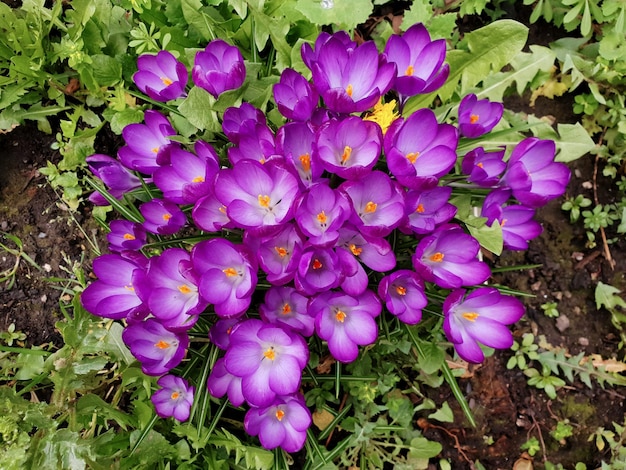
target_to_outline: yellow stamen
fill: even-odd
[[[172,218],[172,215],[168,213],[166,213],[162,215],[163,220],[168,221]]]
[[[281,258],[283,258],[288,254],[288,250],[285,248],[276,246],[275,249],[278,254]]]
[[[305,153],[299,157],[299,160],[303,169],[305,172],[309,172],[311,169],[311,158],[309,154]]]
[[[169,86],[173,83],[173,81],[167,77],[162,77],[160,78],[164,85]]]
[[[282,410],[278,409],[275,414],[276,417],[278,421],[282,421],[283,417],[285,416],[285,412]]]
[[[469,321],[474,322],[479,316],[479,314],[475,312],[466,312],[462,314],[462,317],[468,320]]]
[[[292,310],[290,305],[289,303],[285,303],[282,309],[282,314],[285,315],[290,314]]]
[[[276,357],[275,352],[273,347],[269,347],[263,354],[265,358],[266,358],[273,361],[275,358]]]
[[[500,223],[500,226],[503,227],[504,227],[504,226],[507,221],[507,219],[503,219]]]
[[[405,296],[407,292],[407,290],[405,287],[401,286],[396,286],[396,291],[398,295]]]
[[[471,114],[470,117],[470,123],[473,124],[477,123],[479,120],[479,115],[473,114]]]
[[[430,260],[434,262],[442,262],[444,258],[444,254],[440,252],[436,252],[436,253],[430,256]]]
[[[365,212],[368,213],[373,213],[375,212],[377,208],[377,204],[372,201],[370,201],[366,204],[365,208]]]
[[[218,211],[224,214],[226,214],[226,207],[223,205],[218,208]]]
[[[366,120],[376,122],[380,127],[384,136],[389,126],[399,117],[395,110],[396,108],[396,100],[391,100],[390,102],[383,104],[382,97],[374,107],[371,113],[364,118]]]
[[[349,85],[346,88],[346,92],[348,95],[348,96],[352,97],[353,91],[353,86],[351,84],[347,84]]]
[[[346,313],[340,310],[338,310],[335,315],[337,321],[341,322],[342,323],[344,322],[347,315],[346,314]]]
[[[236,270],[234,268],[230,267],[223,270],[227,277],[232,277],[237,275],[238,274]]]
[[[350,244],[349,247],[349,248],[353,255],[358,256],[362,253],[362,248],[358,247],[354,244]]]
[[[344,148],[343,153],[341,159],[341,163],[344,164],[348,161],[351,155],[353,149],[349,146],[346,145]]]
[[[270,197],[267,195],[258,195],[258,201],[260,206],[264,208],[268,208],[270,203]]]
[[[419,203],[417,207],[415,212],[419,213],[423,213],[425,210],[423,204]]]
[[[163,340],[161,340],[155,344],[155,348],[156,347],[160,349],[166,349],[170,347],[170,343],[167,342]]]
[[[179,288],[178,289],[181,293],[185,294],[189,294],[191,291],[191,289],[186,285],[181,285],[177,287]]]
[[[173,392],[171,395],[171,399],[173,400],[177,400],[179,398],[180,394],[177,392]]]
[[[123,236],[124,239],[127,240],[135,240],[136,238],[135,236],[129,233],[125,233]]]
[[[316,259],[313,261],[312,268],[315,270],[319,269],[323,267],[323,264],[318,260],[320,259]]]
[[[405,157],[411,162],[409,163],[414,164],[417,159],[420,155],[420,152],[411,152]]]
[[[154,153],[157,154],[159,150],[159,147],[154,147],[150,150]]]
[[[480,162],[475,165],[479,167],[479,168],[483,168],[484,166],[482,162]]]
[[[205,181],[204,177],[200,176],[196,176],[198,177],[193,178],[192,182],[195,183],[201,183]]]
[[[326,224],[327,220],[327,216],[326,216],[324,211],[319,212],[316,217],[319,223],[322,224]]]
[[[125,289],[129,291],[134,292],[135,289],[134,288],[132,285],[128,285],[124,286]]]
[[[414,73],[414,67],[411,65],[410,65],[406,68],[405,73],[405,75],[408,76],[412,76]]]

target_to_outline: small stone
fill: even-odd
[[[588,181],[586,181],[582,183],[582,187],[585,189],[592,189],[593,187],[593,186],[592,182]]]
[[[38,238],[41,239],[48,237],[46,236],[48,235],[44,232],[40,232],[38,235]]]
[[[41,296],[40,299],[42,303],[46,303],[47,299],[47,295],[45,294]]]
[[[570,325],[570,321],[568,317],[566,315],[562,314],[557,318],[556,323],[556,328],[561,332],[565,331]]]
[[[48,273],[51,272],[52,268],[50,264],[46,263],[43,266],[44,271]]]
[[[589,345],[589,339],[584,337],[580,337],[578,340],[579,345],[584,346],[586,346],[585,347]]]

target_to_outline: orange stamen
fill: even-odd
[[[169,86],[173,83],[173,81],[167,77],[161,77],[161,81],[162,81],[164,85]]]
[[[168,221],[172,218],[172,215],[168,213],[164,213],[166,214],[162,214],[164,215],[162,216],[163,220]]]
[[[311,169],[311,158],[309,154],[305,153],[299,157],[299,160],[303,169],[305,172],[309,172]]]
[[[177,400],[179,398],[180,394],[177,392],[173,392],[171,395],[171,399],[173,400]]]
[[[322,224],[326,224],[327,220],[327,216],[326,216],[324,211],[319,212],[316,217],[319,223]]]
[[[444,254],[440,252],[436,252],[436,253],[431,256],[430,255],[430,260],[434,262],[442,262],[444,258]]]
[[[275,352],[273,347],[269,347],[263,354],[265,358],[266,358],[273,361],[275,358],[276,357]]]
[[[232,277],[237,275],[238,274],[236,270],[234,268],[230,267],[223,270],[227,277]]]
[[[191,289],[186,285],[181,285],[177,287],[179,288],[178,289],[181,293],[185,294],[189,294],[191,291]]]
[[[283,258],[288,254],[288,250],[285,248],[276,246],[275,249],[278,254],[281,258]]]
[[[349,85],[346,88],[346,92],[348,95],[348,96],[352,97],[353,91],[353,86],[351,84],[347,84]]]
[[[285,412],[282,410],[278,409],[275,414],[276,417],[278,421],[282,421],[283,417],[285,416]]]
[[[290,305],[289,303],[285,303],[282,309],[282,314],[285,315],[290,314],[292,310]]]
[[[323,264],[317,259],[316,259],[313,261],[312,268],[315,270],[319,269],[323,267]]]
[[[337,321],[341,322],[342,323],[344,322],[347,315],[346,314],[346,313],[340,310],[338,310],[335,315]]]
[[[343,153],[341,159],[341,163],[344,164],[348,161],[351,155],[353,149],[349,146],[347,144],[344,148]]]
[[[479,120],[479,115],[473,114],[471,114],[470,117],[470,123],[473,124],[477,123]]]
[[[353,255],[358,256],[362,253],[362,248],[358,247],[354,244],[350,244],[349,247],[349,248]]]
[[[412,163],[410,164],[414,164],[417,159],[420,155],[420,152],[412,152],[408,154],[407,153],[406,158]]]
[[[468,320],[469,321],[474,322],[479,316],[479,314],[475,312],[466,312],[462,314],[462,317]]]
[[[423,213],[425,210],[423,204],[419,203],[416,209],[417,214],[418,213]]]
[[[406,76],[412,76],[414,73],[414,67],[411,65],[409,65],[406,70],[405,73]]]
[[[365,212],[368,213],[373,213],[375,212],[377,208],[377,204],[372,201],[370,201],[366,204],[365,208]]]
[[[396,291],[398,295],[405,296],[407,292],[407,290],[405,287],[401,286],[396,286]]]
[[[155,344],[155,348],[156,347],[160,349],[166,349],[170,347],[170,343],[167,342],[163,340],[161,340]]]
[[[136,238],[135,236],[129,233],[127,233],[122,237],[126,240],[135,240]]]
[[[205,181],[204,177],[200,176],[198,176],[192,179],[193,184],[194,183],[201,183]]]
[[[268,208],[270,203],[270,197],[267,195],[258,195],[258,202],[260,206],[264,208]]]

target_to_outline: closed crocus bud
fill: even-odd
[[[164,102],[185,96],[185,89],[188,79],[188,73],[184,64],[176,60],[173,54],[167,51],[163,50],[154,55],[146,54],[140,56],[137,61],[138,70],[133,76],[133,80],[140,90],[154,100]]]
[[[292,69],[287,68],[282,72],[279,83],[273,86],[274,99],[281,114],[287,118],[296,121],[307,121],[311,116],[317,105],[319,100],[319,96],[317,92],[302,75]]]
[[[101,154],[95,154],[86,158],[86,161],[92,174],[101,180],[107,187],[110,194],[117,199],[122,199],[123,195],[128,192],[141,186],[141,181],[118,160],[107,155]],[[90,201],[96,205],[108,205],[109,203],[100,193],[94,192],[89,196]]]
[[[475,94],[467,94],[459,104],[458,119],[459,128],[462,135],[466,137],[473,138],[481,136],[491,131],[501,119],[503,112],[503,103],[493,102],[486,99],[482,100],[478,100]]]
[[[245,78],[246,70],[242,55],[238,48],[230,45],[221,39],[216,39],[208,44],[204,50],[197,53],[195,57],[194,66],[192,70],[192,77],[195,85],[204,89],[217,98],[225,91],[236,89],[243,85]]]

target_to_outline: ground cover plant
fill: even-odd
[[[113,222],[109,236],[113,252],[136,248],[147,235],[150,243],[142,247],[143,254],[150,256],[147,271],[134,265],[141,258],[129,260],[118,255],[103,255],[93,266],[99,280],[92,283],[86,297],[107,301],[104,278],[119,283],[119,271],[111,279],[105,267],[110,262],[117,268],[129,265],[136,278],[118,286],[126,298],[137,299],[137,315],[126,322],[124,331],[116,322],[100,322],[87,316],[77,301],[66,307],[74,313],[62,330],[67,348],[53,354],[21,351],[20,365],[30,357],[46,357],[45,361],[32,361],[31,370],[25,369],[18,375],[18,395],[6,394],[12,416],[30,416],[13,434],[7,432],[6,441],[14,444],[18,452],[27,448],[25,437],[33,426],[52,429],[69,419],[69,432],[60,441],[44,434],[32,447],[30,456],[25,453],[20,458],[44,464],[43,453],[51,463],[56,459],[73,459],[73,465],[98,466],[124,460],[128,466],[162,465],[168,461],[183,467],[241,465],[248,468],[283,468],[295,458],[299,467],[305,460],[310,467],[357,464],[379,468],[384,462],[416,468],[425,465],[428,458],[439,454],[443,447],[425,437],[425,429],[415,426],[415,417],[429,415],[430,420],[449,421],[452,414],[449,403],[437,405],[428,397],[428,388],[450,387],[465,409],[468,421],[473,418],[453,375],[461,373],[462,369],[449,370],[444,351],[451,354],[450,342],[455,336],[454,326],[440,329],[445,318],[452,318],[464,294],[450,284],[449,272],[436,271],[429,275],[428,268],[419,265],[415,252],[421,249],[436,268],[451,255],[438,248],[446,245],[445,234],[455,242],[461,241],[474,250],[477,244],[457,228],[444,232],[440,227],[433,239],[427,233],[409,234],[405,232],[432,229],[432,223],[419,218],[420,192],[432,184],[432,180],[417,182],[384,159],[350,168],[345,162],[354,162],[365,147],[362,142],[339,142],[336,137],[366,128],[366,140],[379,125],[381,134],[386,121],[397,120],[373,148],[372,154],[392,154],[405,126],[416,126],[418,115],[425,122],[432,108],[438,121],[434,127],[450,137],[451,124],[462,130],[464,138],[455,146],[457,165],[442,177],[441,188],[455,191],[452,205],[444,202],[440,211],[448,214],[456,209],[454,223],[464,227],[489,251],[500,251],[502,225],[492,220],[502,219],[503,192],[495,191],[490,200],[485,197],[496,180],[480,172],[485,168],[507,169],[497,151],[508,144],[509,152],[527,136],[518,132],[535,133],[537,140],[527,140],[519,147],[518,157],[526,150],[548,145],[549,140],[556,140],[561,159],[571,159],[585,152],[582,149],[589,145],[581,137],[573,138],[579,126],[559,127],[560,136],[550,126],[535,123],[534,127],[519,121],[515,116],[506,114],[503,121],[500,118],[501,109],[495,104],[501,92],[520,77],[521,71],[541,73],[537,65],[529,69],[519,57],[526,29],[512,22],[497,23],[466,37],[466,42],[449,52],[447,62],[451,64],[449,82],[454,84],[415,98],[403,100],[402,85],[397,85],[396,107],[385,109],[383,104],[391,104],[391,94],[378,106],[349,110],[360,117],[371,114],[374,124],[344,116],[345,123],[338,116],[319,127],[325,129],[312,137],[316,156],[309,164],[303,153],[293,162],[303,170],[311,163],[311,180],[315,163],[331,178],[329,184],[317,181],[313,188],[303,187],[308,180],[288,171],[275,154],[278,145],[284,145],[288,132],[276,133],[283,140],[276,143],[275,130],[303,127],[294,125],[310,119],[315,93],[322,95],[327,112],[321,114],[342,113],[346,104],[322,87],[315,86],[315,71],[323,73],[323,65],[317,64],[312,71],[299,62],[301,44],[290,44],[289,62],[313,81],[303,80],[298,73],[282,72],[269,66],[273,52],[256,48],[249,52],[238,40],[242,60],[227,43],[211,42],[213,49],[196,48],[176,57],[157,52],[161,43],[146,40],[135,44],[147,48],[153,43],[152,53],[138,62],[137,87],[147,95],[140,95],[130,84],[127,88],[139,99],[138,105],[108,116],[133,116],[131,121],[144,119],[144,123],[123,125],[124,121],[115,121],[127,147],[119,156],[135,173],[129,173],[117,162],[103,156],[89,157],[94,172],[108,184],[109,192],[90,179],[105,197],[98,202],[108,202],[132,223]],[[194,215],[208,208],[190,209],[198,203],[192,198],[209,196],[202,191],[215,192],[218,203],[227,205],[217,197],[217,189],[207,190],[211,174],[217,174],[226,190],[235,187],[243,193],[252,185],[238,183],[245,173],[252,171],[266,180],[278,177],[297,185],[286,189],[273,183],[265,192],[247,194],[249,206],[263,211],[262,216],[248,214],[235,204],[232,211],[236,215],[217,233],[222,239],[210,235],[216,241],[201,240],[192,228],[183,229],[180,237],[164,231],[163,208],[172,209],[172,217],[164,217],[175,224],[177,218],[198,223]],[[269,245],[269,253],[283,260],[278,244],[271,250],[277,227],[266,227],[266,218],[276,220],[272,191],[275,185],[286,191],[279,200],[291,198],[294,202],[280,215],[294,228],[285,241],[310,256],[309,271],[313,272],[334,261],[338,267],[329,294],[296,269],[292,285],[288,273],[271,271],[270,264],[249,254],[240,237],[246,235],[246,245],[255,249],[261,240]],[[252,279],[256,261],[262,268],[257,271],[256,288],[251,280],[239,292],[255,290],[255,295],[227,295],[227,291],[215,292],[206,276],[203,289],[198,281],[198,312],[174,305],[171,311],[164,313],[171,305],[160,302],[159,294],[170,300],[172,291],[183,298],[193,290],[193,270],[180,272],[175,266],[219,257],[213,253],[233,255],[229,262],[238,262]],[[411,188],[414,207],[410,229],[403,224],[404,232],[395,226],[397,219],[386,227],[364,223],[362,215],[382,213],[383,201],[363,200],[363,210],[354,216],[351,205],[359,192],[367,191],[357,183],[373,172],[391,174],[400,185]],[[295,385],[295,374],[273,380],[266,370],[254,369],[248,375],[232,376],[236,366],[252,368],[235,359],[260,348],[266,363],[279,364],[276,351],[287,345],[258,343],[268,334],[281,335],[298,352],[285,355],[289,368],[305,369]],[[359,349],[355,344],[333,343],[334,334],[324,336],[323,313],[337,301],[364,296],[366,307],[364,313],[354,306],[347,312],[346,304],[331,310],[330,319],[341,328],[354,316],[369,325],[369,335]],[[238,340],[251,332],[257,343],[245,342],[248,349],[227,348],[226,357],[219,359],[219,329],[213,329],[216,318],[238,315],[232,304],[249,304],[251,319],[233,331]],[[410,269],[395,272],[354,262],[368,246],[349,243],[329,250],[343,236],[332,232],[352,229],[351,237],[360,236],[376,249],[379,261],[390,263],[379,252],[386,249],[378,234],[384,232],[398,264]],[[66,396],[71,403],[78,399],[78,410],[56,417],[52,408],[36,407],[19,399],[46,382],[47,370],[56,369],[54,406],[59,406]],[[211,54],[232,53],[237,72],[225,80],[226,87],[241,83],[243,87],[221,93],[213,87],[214,80],[202,82],[202,66],[210,69]],[[304,350],[298,334],[284,328],[259,324],[258,317],[267,322],[271,318],[285,319],[295,305],[302,305],[302,295],[314,297],[310,302],[311,313],[290,324],[308,336],[309,331],[316,332]],[[245,395],[237,389],[237,378],[256,384],[266,381],[268,386],[258,388],[276,394],[272,387],[305,391],[304,406],[302,398],[281,397],[281,392],[269,407],[262,406],[268,396]],[[154,146],[145,153],[148,158],[143,163],[137,159],[140,140],[135,137],[148,129],[165,129],[166,138],[157,143],[169,148],[154,165]],[[248,112],[249,123],[229,122],[244,129],[243,136],[229,135],[231,142],[241,139],[235,146],[227,145],[221,131],[226,120],[226,111]],[[176,83],[187,81],[176,60],[185,61],[191,70],[193,52],[199,52],[198,71],[191,73],[196,84],[191,88],[182,86],[174,94],[185,93],[176,100],[177,96],[166,95]],[[465,303],[475,302],[481,293],[510,304],[513,316],[519,315],[519,303],[483,286],[465,297]],[[481,63],[480,56],[485,49],[492,51],[493,36],[506,33],[512,44],[497,49],[501,54]],[[228,280],[236,265],[204,266],[202,274],[196,276],[225,275]],[[531,235],[523,234],[521,241],[508,233],[508,247],[526,248],[526,241],[537,234],[537,224],[527,224]],[[486,316],[480,302],[458,320],[473,323]],[[477,121],[486,116],[493,122],[483,125],[490,127],[499,121],[496,131],[474,136]],[[186,383],[168,374],[157,381],[144,375],[161,376],[188,350],[185,360],[174,370]],[[289,452],[304,446],[304,451],[291,456],[276,448],[273,453],[260,448],[256,439],[244,433],[258,435],[264,447],[288,447]],[[144,302],[159,312],[159,320],[140,323]],[[154,357],[149,345],[165,350],[178,341],[180,347],[171,357]],[[253,405],[249,408],[232,407],[223,399],[220,402],[210,396],[225,394],[236,406],[238,398]],[[286,428],[286,441],[275,440],[281,434],[267,433],[267,425],[276,427],[276,420]],[[89,309],[107,317],[127,316],[88,303]],[[240,164],[241,155],[255,153],[264,164]],[[607,442],[619,452],[619,441],[614,441],[608,432],[597,434],[598,442]],[[172,416],[186,423],[176,425],[155,418],[152,406],[163,416]],[[414,163],[429,155],[425,152],[409,157],[412,152],[402,148],[404,160]],[[484,351],[460,350],[466,359],[478,361]],[[481,76],[471,74],[479,64],[493,81],[485,85]],[[315,35],[312,28],[310,54],[314,56],[326,41],[314,42]],[[338,40],[349,51],[360,50],[347,35]],[[147,37],[165,37],[157,26],[144,27]],[[115,390],[113,401],[100,401],[96,397],[106,389]],[[74,114],[68,131],[68,136],[80,127],[76,127],[84,111]],[[572,370],[594,377],[597,369],[582,368],[571,362]],[[525,218],[533,211],[505,205],[508,217],[518,210]],[[73,274],[78,279],[70,293],[84,289],[86,283],[81,274]],[[535,195],[524,196],[524,185],[514,188],[518,197],[529,203]],[[356,86],[349,81],[340,87],[352,99]],[[307,99],[296,108],[285,106],[296,95]],[[409,77],[420,76],[412,64],[401,64]],[[567,440],[567,423],[560,424],[557,440]],[[534,382],[559,388],[563,385],[549,378]],[[154,338],[154,342],[141,345],[146,333],[166,335]],[[359,267],[368,271],[366,293],[360,294],[364,279]],[[341,221],[336,231],[324,226],[328,219]],[[568,359],[556,356],[554,374]],[[379,50],[385,50],[386,35],[377,36]],[[409,308],[401,301],[412,294],[411,305],[423,305],[419,308]],[[613,375],[596,373],[610,383],[619,383]],[[208,314],[196,315],[212,297]],[[202,237],[219,228],[201,226]],[[166,286],[172,275],[181,275],[180,282]],[[486,262],[473,261],[484,276]],[[164,203],[150,205],[155,196],[163,195]],[[509,62],[513,68],[501,74],[496,72]],[[286,414],[299,416],[296,424],[284,418]],[[462,176],[462,169],[471,174],[469,183],[479,187],[468,187],[467,175]],[[196,322],[186,334],[185,320]],[[509,344],[509,335],[502,329],[503,343]],[[140,451],[145,448],[159,449],[149,455]],[[144,14],[157,5],[143,4]],[[157,274],[165,269],[179,273],[166,275]],[[378,330],[378,339],[374,345],[372,329]],[[179,186],[166,186],[175,178],[179,180]],[[288,287],[276,285],[286,281],[281,277],[287,275]],[[134,297],[129,287],[144,293]],[[336,158],[321,159],[324,151]],[[314,422],[307,432],[302,423]],[[183,206],[183,217],[173,207]],[[255,139],[246,139],[254,127]],[[208,377],[213,390],[204,388]],[[131,347],[130,352],[123,346],[124,338]],[[115,437],[107,429],[118,427]],[[462,280],[466,284],[475,284],[482,281]],[[247,80],[243,80],[241,66],[243,63]],[[483,206],[483,215],[472,208]],[[454,294],[446,303],[445,296],[451,291]],[[216,302],[217,297],[228,297],[224,302]],[[257,109],[268,113],[261,119]],[[255,103],[256,109],[240,103]],[[141,359],[137,365],[130,353]],[[507,156],[512,167],[516,159]],[[7,342],[19,338],[7,335]],[[548,364],[550,359],[544,357],[541,364]],[[169,325],[164,331],[157,323]],[[446,469],[447,460],[438,461]],[[471,111],[483,105],[482,112]],[[380,308],[381,314],[369,320]],[[182,167],[170,162],[180,160]],[[319,116],[318,126],[326,119]],[[301,356],[310,356],[304,364]],[[513,187],[517,181],[508,177]],[[187,250],[194,245],[191,257]],[[481,145],[487,150],[483,153],[478,148]],[[103,217],[106,210],[95,213]],[[211,343],[206,339],[212,331]],[[254,224],[263,219],[261,227]],[[246,18],[258,18],[251,13]],[[153,405],[147,399],[153,395]],[[124,193],[123,201],[116,200]]]

